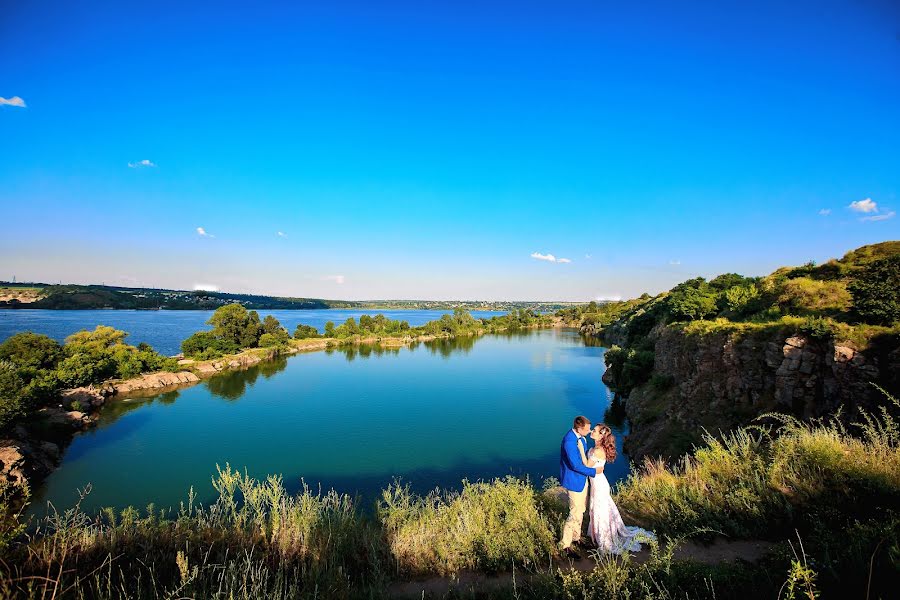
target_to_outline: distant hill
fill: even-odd
[[[450,301],[428,300],[382,300],[350,301],[271,296],[220,292],[119,287],[115,286],[0,282],[0,309],[67,309],[212,310],[224,305],[237,302],[249,309],[262,310],[297,309],[360,309],[364,310],[407,309],[450,310],[459,307],[469,310],[489,310],[508,311],[514,309],[530,309],[543,312],[581,305],[579,303],[552,301]]]

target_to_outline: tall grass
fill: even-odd
[[[419,575],[429,573],[444,575],[456,573],[464,569],[498,570],[518,565],[532,566],[538,561],[549,556],[554,550],[555,527],[541,510],[537,492],[528,482],[510,477],[488,483],[465,481],[461,492],[434,492],[422,499],[410,493],[409,487],[396,482],[383,491],[377,510],[387,544],[398,572],[405,575]]]
[[[225,465],[212,480],[219,497],[210,507],[195,506],[193,493],[172,517],[149,506],[143,514],[132,508],[119,512],[108,509],[92,520],[77,507],[51,515],[11,561],[15,566],[0,591],[32,597],[55,597],[63,592],[74,597],[119,598],[217,597],[262,598],[350,597],[357,591],[380,586],[383,578],[384,551],[377,528],[362,516],[348,495],[314,492],[307,485],[296,495],[287,494],[278,476],[260,482]]]

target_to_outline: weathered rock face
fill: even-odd
[[[673,456],[686,451],[701,438],[704,429],[713,434],[747,424],[763,413],[774,411],[810,418],[831,414],[840,406],[848,416],[860,408],[872,409],[884,400],[870,382],[885,381],[885,370],[896,369],[897,353],[879,357],[875,353],[806,337],[770,333],[766,335],[730,332],[689,335],[677,328],[667,327],[657,332],[654,371],[656,381],[671,382],[671,386],[647,384],[633,390],[626,402],[626,412],[633,426],[624,446],[633,458],[651,455]]]
[[[60,448],[55,444],[48,441],[30,441],[19,439],[1,439],[0,444],[0,480],[10,483],[20,485],[34,478],[43,478],[55,469],[60,457]]]
[[[161,372],[143,375],[139,377],[116,383],[110,383],[105,391],[112,394],[123,394],[138,390],[158,389],[178,385],[186,385],[199,382],[200,378],[194,373],[189,371],[181,371],[179,372]]]

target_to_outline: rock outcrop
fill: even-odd
[[[662,327],[656,334],[654,371],[650,382],[633,390],[624,404],[632,426],[624,446],[633,459],[653,454],[672,457],[688,450],[701,439],[704,429],[714,435],[747,424],[760,415],[773,410],[806,419],[831,415],[839,408],[849,417],[862,408],[871,410],[885,400],[871,384],[876,382],[890,389],[894,384],[889,380],[898,369],[898,351],[882,355],[870,348],[861,351],[839,343],[770,331],[766,333],[722,332],[689,334],[677,327]]]

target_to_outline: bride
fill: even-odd
[[[590,511],[589,532],[592,540],[600,552],[617,554],[640,551],[640,542],[655,541],[656,535],[638,527],[626,527],[611,496],[610,486],[603,472],[604,465],[615,460],[617,454],[615,436],[606,424],[596,424],[589,434],[595,444],[585,456],[583,448],[579,445],[583,465],[596,468],[596,475],[591,479],[590,494]]]

